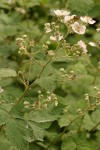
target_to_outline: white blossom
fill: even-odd
[[[78,45],[79,45],[81,49],[82,47],[83,53],[87,53],[86,45],[85,42],[84,43],[81,39],[79,42],[78,40]]]
[[[54,10],[54,12],[57,16],[58,17],[66,16],[70,14],[70,12],[63,10]]]
[[[20,14],[25,14],[26,12],[27,11],[23,8],[17,7],[16,8],[15,7],[16,11],[22,13]]]
[[[48,52],[48,56],[52,56],[51,57],[55,55],[55,52],[53,50],[49,50]]]
[[[96,43],[92,42],[89,42],[88,44],[93,47],[96,47],[97,46]]]
[[[24,105],[29,105],[30,103],[28,101],[24,101]]]
[[[71,26],[74,32],[78,34],[84,34],[86,29],[87,28],[83,25],[79,24],[79,22],[74,22],[74,24],[71,24]]]
[[[46,33],[52,32],[53,31],[49,28],[45,28]]]
[[[0,93],[2,93],[4,91],[0,86]]]
[[[73,19],[76,15],[71,15],[73,16],[65,16],[64,18],[64,22],[65,24],[69,21]]]
[[[50,27],[50,23],[46,23],[44,24],[46,33],[48,33],[52,31]]]
[[[50,27],[50,23],[45,23],[44,26],[49,27]]]
[[[93,24],[97,21],[93,20],[92,19],[92,18],[88,16],[84,16],[83,18],[82,16],[80,17],[81,21],[82,21],[89,24]]]
[[[100,30],[100,28],[97,28],[96,31],[99,32]]]
[[[13,2],[13,0],[7,0],[8,4],[12,4]]]
[[[55,106],[59,105],[58,104],[58,101],[55,101]]]
[[[50,36],[50,40],[55,41],[61,41],[63,38],[64,37],[60,35],[58,36]]]

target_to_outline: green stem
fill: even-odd
[[[95,131],[95,130],[100,124],[100,120],[93,128],[92,126],[92,130],[91,128],[89,132],[91,132]]]
[[[93,84],[94,85],[95,85],[97,77],[98,69],[97,67],[97,69],[94,77]]]

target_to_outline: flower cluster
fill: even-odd
[[[55,41],[61,41],[63,39],[63,35],[60,35],[60,32],[57,32],[53,35],[55,36],[50,36],[50,40]]]
[[[40,90],[39,92],[38,90],[38,100],[37,100],[32,104],[29,103],[31,102],[25,101],[24,101],[23,105],[24,103],[24,108],[27,109],[47,109],[50,104],[52,104],[56,107],[58,105],[57,96],[53,93],[47,92],[47,96],[45,97]]]
[[[58,17],[64,17],[69,15],[70,13],[70,12],[63,10],[54,10],[54,12],[57,16]]]
[[[45,26],[45,28],[44,28],[46,33],[48,33],[52,32],[54,34],[50,36],[50,40],[52,41],[56,41],[57,42],[62,40],[63,38],[63,34],[62,36],[59,30],[59,26],[57,26],[56,27],[55,22],[50,23],[52,24],[48,23],[45,23],[44,27]]]
[[[86,108],[82,110],[81,108],[77,109],[77,111],[78,115],[82,117],[83,116],[84,116],[87,111],[91,111],[95,110],[98,106],[99,104],[100,106],[100,91],[98,87],[94,87],[95,92],[96,90],[96,95],[92,97],[93,96],[91,96],[87,93],[85,94],[85,98],[87,107]]]
[[[62,82],[66,81],[66,79],[71,80],[72,80],[76,79],[76,75],[74,71],[72,69],[68,74],[64,68],[60,68],[61,78],[62,76]]]
[[[54,103],[54,106],[57,106],[58,104],[57,98],[55,94],[53,93],[47,92],[47,96],[45,97],[42,93],[41,91],[38,91],[39,96],[38,94],[38,100],[33,104],[33,108],[44,109],[44,108],[47,109],[47,108],[50,103]]]
[[[97,106],[100,105],[100,91],[98,87],[94,87],[94,89],[96,92],[96,94],[95,99],[90,96],[89,96],[86,92],[85,97],[86,102],[87,100],[88,110],[92,110],[96,109]]]
[[[70,12],[69,12],[62,10],[58,10],[54,11],[54,12],[61,22],[62,22],[66,25],[71,27],[74,32],[78,34],[84,34],[86,29],[86,27],[84,23],[93,24],[97,21],[93,20],[92,19],[92,18],[88,16],[82,16],[79,18],[75,16],[77,15],[70,15]],[[77,20],[79,21],[74,21]]]
[[[25,42],[25,40],[22,36],[22,38],[17,38],[16,41],[19,48],[19,52],[17,53],[21,54],[26,53],[27,50]],[[26,37],[28,36],[24,35],[26,39]]]
[[[77,42],[78,43],[73,46],[72,46],[66,42],[65,38],[64,40],[66,34],[68,35],[74,33],[76,33],[80,35],[85,34],[86,30],[86,25],[89,24],[91,25],[95,23],[96,21],[92,19],[92,18],[88,16],[84,16],[78,17],[75,15],[70,15],[72,14],[68,11],[64,10],[54,10],[54,14],[57,16],[58,20],[57,23],[58,21],[60,22],[65,25],[66,25],[67,28],[66,33],[65,35],[62,34],[59,28],[61,27],[57,25],[56,26],[56,22],[48,23],[45,24],[45,29],[46,33],[50,33],[50,40],[56,42],[60,42],[58,41],[62,42],[62,45],[65,50],[67,49],[67,50],[66,54],[75,56],[79,56],[82,52],[82,54],[86,54],[87,52],[87,47],[84,41],[81,40]],[[54,56],[56,54],[51,50],[47,52],[49,53],[47,54],[50,54],[50,56]],[[97,46],[97,43],[90,42],[89,44],[92,46]],[[83,51],[81,52],[80,53],[80,48]],[[99,32],[99,27],[98,30]]]
[[[30,47],[34,47],[35,42],[32,40],[31,41],[27,35],[23,35],[21,38],[17,38],[16,41],[19,48],[18,54],[19,52],[20,56],[22,54],[28,54],[28,50]]]
[[[45,23],[44,27],[45,25],[45,29],[46,33],[48,33],[52,31],[51,27],[49,26],[51,26],[50,23]]]

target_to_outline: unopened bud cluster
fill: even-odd
[[[24,101],[23,105],[24,103],[24,108],[27,109],[31,108],[30,107],[30,103],[28,101]]]
[[[0,93],[4,92],[3,88],[0,86]]]
[[[47,41],[46,44],[43,44],[43,49],[45,50],[45,54],[50,57],[56,56],[55,55],[55,51],[50,49],[49,46],[51,44],[50,41]]]
[[[53,93],[47,92],[46,96],[40,91],[38,91],[38,100],[35,102],[34,103],[32,106],[34,109],[47,109],[50,104],[54,104],[55,108],[58,104],[58,103],[56,95]]]
[[[95,100],[92,100],[92,96],[91,98],[87,93],[85,95],[85,99],[87,102],[88,111],[89,109],[90,111],[95,109],[96,107],[96,105]]]
[[[68,78],[66,79],[70,80],[74,80],[76,77],[75,72],[72,70],[67,74],[66,70],[64,68],[60,68],[61,77],[64,79]]]
[[[100,91],[98,87],[94,87],[95,92],[96,90],[96,95],[93,96],[95,97],[89,96],[86,92],[85,97],[86,102],[87,100],[88,110],[92,110],[96,109],[97,106],[100,105]]]
[[[47,50],[47,54],[50,58],[51,57],[55,56],[55,52],[53,50],[49,50],[48,52]]]
[[[77,109],[77,114],[82,117],[83,115],[84,117],[84,111],[83,113],[82,109]]]
[[[59,30],[59,26],[55,24],[57,23],[53,22],[51,23],[45,23],[44,27],[45,25],[45,32],[47,33],[51,33],[52,31],[53,35],[50,36],[50,40],[53,41],[57,42],[62,40],[63,38],[63,34],[62,36]]]
[[[0,99],[0,104],[2,104],[6,102],[4,99]]]
[[[34,41],[33,40],[29,40],[28,36],[27,35],[23,35],[21,38],[17,38],[16,41],[19,48],[18,54],[19,52],[20,55],[25,54],[27,54],[28,50],[30,47],[34,47]]]
[[[24,38],[17,38],[16,41],[19,48],[19,49],[18,53],[21,54],[27,53],[26,52],[27,50],[25,40]]]
[[[100,91],[98,91],[96,95],[96,105],[100,105]]]

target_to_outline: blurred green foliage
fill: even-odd
[[[89,41],[100,41],[100,32],[95,32],[96,28],[100,28],[100,0],[1,0],[0,3],[0,85],[4,90],[3,94],[0,95],[0,100],[3,100],[7,103],[0,104],[0,150],[46,150],[44,149],[53,150],[100,150],[100,105],[93,111],[88,111],[84,117],[81,117],[75,120],[77,117],[76,111],[80,108],[84,110],[86,107],[86,103],[84,99],[84,94],[88,93],[93,101],[97,97],[95,89],[94,91],[94,86],[100,88],[100,72],[98,69],[98,63],[100,60],[100,49],[88,45]],[[88,54],[91,54],[91,57],[81,57],[78,59],[71,58],[58,60],[54,60],[49,64],[48,64],[40,78],[36,80],[36,85],[24,96],[24,101],[29,101],[31,104],[37,100],[37,91],[42,90],[44,94],[47,91],[54,92],[58,97],[58,101],[59,103],[57,107],[52,106],[52,103],[47,110],[42,110],[28,111],[24,110],[22,101],[15,110],[10,111],[14,102],[22,95],[24,91],[24,87],[17,76],[16,72],[20,71],[24,72],[25,79],[28,79],[28,71],[30,63],[26,57],[17,55],[19,50],[16,44],[16,38],[22,36],[23,34],[28,35],[29,38],[35,40],[37,44],[34,51],[41,51],[43,43],[44,43],[50,38],[44,36],[44,24],[47,22],[55,21],[54,13],[52,12],[56,9],[60,9],[69,10],[71,14],[75,14],[79,16],[86,15],[93,17],[97,21],[93,26],[89,25],[85,35],[81,36],[77,35],[70,35],[67,40],[72,44],[77,43],[78,40],[83,39],[87,44],[88,50]],[[67,80],[65,85],[57,84],[56,80],[60,78],[59,68],[64,68],[68,74],[72,69],[76,74],[76,80]],[[33,63],[30,74],[30,84],[36,79],[38,75],[41,70],[41,66]],[[37,56],[37,60],[40,60],[43,65],[47,62],[46,56],[41,53]],[[51,47],[55,49],[55,45],[56,44],[52,43]],[[66,32],[66,30],[62,28],[63,31]],[[67,110],[69,112],[63,112]]]

